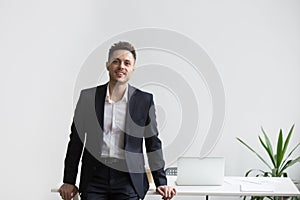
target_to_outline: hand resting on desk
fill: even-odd
[[[160,186],[156,188],[156,191],[161,195],[162,195],[164,200],[168,200],[173,198],[176,194],[176,189],[172,187],[164,185],[165,186]]]

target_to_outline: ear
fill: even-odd
[[[106,69],[109,70],[109,62],[107,60],[106,65]]]

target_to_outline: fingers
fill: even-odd
[[[61,194],[61,198],[65,200],[71,200],[74,196],[74,194],[73,193],[65,192]]]
[[[172,198],[176,195],[176,191],[175,188],[168,187],[167,191],[165,192],[166,194],[165,193],[166,199],[171,199]]]
[[[157,189],[157,190],[160,194],[161,195],[162,195],[164,200],[166,200],[170,199],[174,197],[175,194],[176,196],[176,189],[168,186],[159,186]]]
[[[60,194],[62,199],[67,200],[71,200],[71,193],[67,191],[63,190],[61,190]]]
[[[159,194],[164,195],[164,193],[161,188],[162,187],[157,187],[156,189]]]
[[[68,184],[64,184],[60,187],[59,191],[61,198],[65,200],[70,200],[75,196],[77,192],[77,188],[73,185]]]

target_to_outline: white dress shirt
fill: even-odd
[[[106,95],[104,108],[103,141],[102,152],[101,157],[110,157],[115,158],[124,159],[124,139],[125,123],[128,98],[128,85],[121,100],[116,102],[111,100],[109,90],[109,86],[107,86],[107,90]]]

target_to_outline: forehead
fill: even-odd
[[[112,53],[111,60],[117,59],[126,60],[134,60],[133,54],[130,51],[126,50],[116,50]]]

